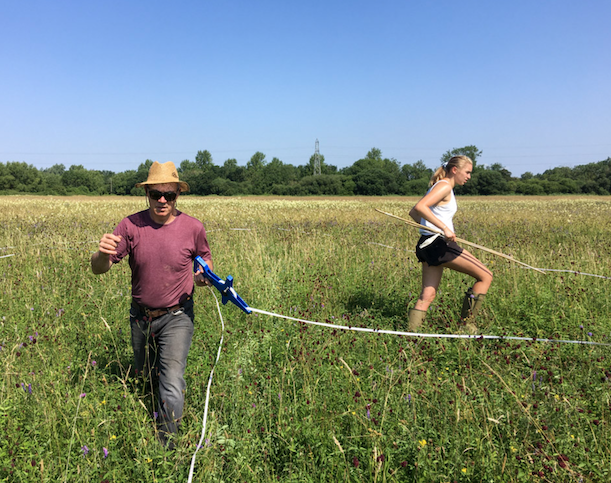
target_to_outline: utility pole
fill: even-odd
[[[315,144],[314,165],[314,170],[313,174],[316,176],[317,175],[321,175],[321,166],[319,150],[319,142],[317,138]]]

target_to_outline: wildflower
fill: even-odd
[[[82,398],[86,397],[86,393],[84,392],[82,393],[81,393],[79,397]]]
[[[89,448],[85,445],[81,447],[81,450],[83,454],[83,456],[86,456],[88,454],[89,450]]]
[[[158,416],[158,412],[156,411],[154,411],[153,415],[155,420],[156,420]]]
[[[97,363],[94,359],[93,361],[91,361],[92,368],[93,367],[95,367]]]
[[[466,468],[462,468],[461,472],[466,474],[467,470]]]
[[[592,335],[592,332],[588,332],[588,334],[587,332],[588,336],[592,337],[593,333]]]
[[[29,384],[28,385],[28,393],[31,394],[32,394],[32,387],[31,383]]]
[[[357,457],[355,456],[353,459],[353,464],[355,468],[358,468],[359,464],[359,461]]]
[[[106,447],[103,447],[102,449],[105,460],[108,456],[108,451]]]
[[[118,438],[114,435],[113,434],[110,438],[110,440],[115,440]]]
[[[425,447],[427,445],[427,441],[424,439],[422,440],[420,440],[419,443],[422,447]]]

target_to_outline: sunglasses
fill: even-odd
[[[158,201],[162,197],[164,197],[167,202],[171,202],[175,200],[177,196],[177,192],[170,191],[166,192],[162,192],[157,190],[150,190],[149,189],[148,194],[152,200]]]

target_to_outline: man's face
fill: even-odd
[[[161,184],[150,185],[147,190],[147,195],[152,211],[155,216],[165,220],[172,215],[176,204],[176,200],[179,195],[179,187],[177,183],[167,183]]]

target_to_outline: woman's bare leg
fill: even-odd
[[[442,265],[442,266],[471,276],[477,280],[472,287],[473,294],[486,294],[492,282],[493,276],[491,271],[474,256],[466,250],[463,250],[460,256],[453,260]]]
[[[422,290],[418,300],[414,308],[426,312],[435,298],[443,273],[443,266],[430,266],[425,261],[422,265]]]

